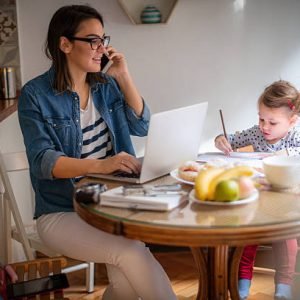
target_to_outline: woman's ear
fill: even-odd
[[[72,48],[72,44],[66,37],[62,36],[60,37],[59,46],[60,50],[66,54],[70,52]]]

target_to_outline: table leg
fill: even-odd
[[[198,291],[196,299],[199,300],[227,300],[228,298],[229,283],[228,280],[228,268],[232,271],[235,269],[229,266],[230,261],[229,259],[229,247],[225,245],[220,245],[220,246],[208,248],[207,259],[203,250],[207,248],[191,248],[192,253],[196,264],[197,269],[199,273],[199,278]],[[234,285],[234,281],[232,281],[233,287]]]
[[[191,247],[191,251],[199,274],[198,283],[198,290],[196,300],[228,300],[229,297],[228,292],[230,291],[231,300],[239,300],[238,289],[238,272],[240,259],[243,251],[243,247],[232,248],[232,251],[229,251],[229,247],[225,245],[220,245],[220,246],[208,248],[195,248]],[[205,249],[208,249],[207,255],[205,255]]]
[[[207,267],[207,263],[204,252],[204,248],[196,248],[190,247],[191,251],[193,255],[197,270],[199,275],[198,282],[198,290],[196,300],[206,300],[208,296],[208,292],[207,288],[208,286]]]
[[[230,295],[232,300],[239,300],[238,287],[238,273],[240,261],[243,251],[244,247],[237,247],[232,249],[231,256],[229,262],[229,285]]]
[[[213,248],[208,248],[208,283],[209,281],[208,290],[208,299],[215,300],[227,300],[228,298],[228,255],[229,247],[225,245],[221,245]]]

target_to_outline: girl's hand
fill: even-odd
[[[128,69],[126,60],[123,54],[116,51],[117,50],[110,46],[106,49],[107,51],[108,57],[113,63],[109,68],[107,72],[108,75],[115,77],[117,77],[123,74],[127,74],[129,72]]]
[[[219,136],[215,139],[215,144],[216,148],[217,148],[223,152],[227,155],[229,155],[229,153],[233,151],[231,146],[225,137],[226,136],[221,135]]]
[[[91,170],[91,173],[97,173],[108,174],[112,173],[116,171],[121,171],[132,174],[132,173],[139,174],[141,170],[141,164],[139,160],[135,157],[125,152],[121,152],[116,155],[105,159],[99,160],[95,164],[93,167],[93,170]]]

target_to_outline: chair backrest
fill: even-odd
[[[67,262],[65,258],[61,257],[57,257],[53,258],[48,258],[38,259],[30,261],[11,264],[10,265],[15,271],[18,277],[17,283],[11,285],[10,292],[23,293],[30,293],[30,295],[21,298],[24,299],[63,299],[63,289],[69,286],[65,274],[62,274],[62,268],[66,266]]]
[[[3,155],[0,150],[0,183],[1,185],[1,179],[4,189],[4,208],[5,212],[3,214],[4,220],[0,220],[3,222],[5,234],[5,256],[4,263],[11,263],[11,240],[14,239],[18,241],[22,244],[25,254],[28,260],[34,260],[34,249],[50,257],[61,255],[53,251],[43,244],[36,231],[32,232],[26,232],[26,224],[23,223],[22,219],[12,185],[8,174],[11,172],[21,171],[29,169],[27,157],[25,152],[20,152],[4,154]],[[62,271],[66,273],[83,269],[86,269],[86,287],[88,292],[92,292],[94,289],[94,262],[79,262],[78,264],[66,268]],[[11,225],[10,213],[12,214],[15,222],[16,230],[12,230]],[[0,185],[0,191],[3,192]]]
[[[9,217],[9,211],[12,213],[15,224],[20,236],[20,241],[23,247],[27,259],[33,260],[34,256],[29,242],[18,206],[11,182],[8,174],[9,172],[25,170],[28,169],[28,163],[27,158],[25,152],[10,153],[3,155],[0,151],[0,174],[4,188],[4,209],[6,206],[6,220],[4,220],[4,224],[6,235],[10,235],[11,228],[11,221]],[[9,246],[9,242],[7,239],[6,256],[7,262],[10,261]],[[7,206],[9,209],[8,211]]]

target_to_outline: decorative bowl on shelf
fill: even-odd
[[[152,5],[147,5],[142,11],[140,16],[141,22],[145,24],[149,24],[160,23],[161,21],[161,13],[159,9]]]

